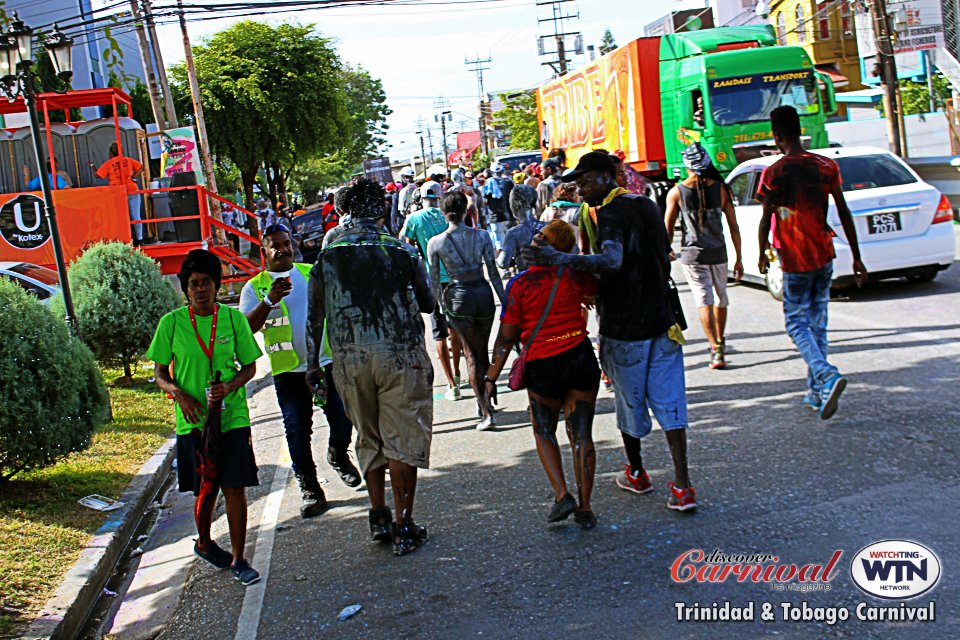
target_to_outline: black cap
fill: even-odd
[[[603,151],[592,151],[581,156],[576,166],[572,171],[568,171],[562,176],[561,181],[566,182],[573,181],[585,173],[592,171],[598,171],[602,173],[606,173],[612,176],[616,176],[616,167],[610,155]]]

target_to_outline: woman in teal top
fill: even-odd
[[[229,568],[245,586],[257,582],[259,575],[244,558],[247,505],[244,487],[258,485],[257,468],[253,452],[245,386],[256,371],[256,361],[262,354],[246,319],[239,311],[217,303],[216,298],[221,282],[222,272],[219,259],[208,251],[197,249],[188,253],[179,273],[179,280],[189,304],[167,314],[161,319],[146,357],[154,361],[157,385],[172,396],[176,404],[177,457],[179,489],[199,496],[195,513],[199,535],[194,551],[198,556],[219,568]],[[221,455],[216,464],[219,471],[212,497],[202,495],[197,456],[202,449],[201,436],[208,403],[222,402]],[[217,487],[224,493],[232,554],[219,547],[210,537],[210,528]],[[217,372],[220,376],[220,383],[213,384]]]

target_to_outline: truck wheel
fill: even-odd
[[[773,298],[778,301],[783,301],[783,273],[781,268],[779,262],[772,262],[769,266],[765,278],[765,284],[768,291]]]

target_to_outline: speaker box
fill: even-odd
[[[170,192],[169,204],[171,213],[174,218],[199,215],[200,210],[198,197],[198,193],[195,189]],[[200,220],[187,220],[174,223],[178,242],[193,242],[201,240]],[[178,173],[171,176],[171,187],[193,186],[197,184],[196,175],[192,172]]]

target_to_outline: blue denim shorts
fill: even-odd
[[[652,410],[655,417],[663,430],[687,428],[688,422],[682,348],[664,333],[654,338],[640,341],[622,341],[600,336],[600,358],[604,371],[614,385],[616,397],[615,403],[618,426],[620,430],[634,437],[640,438],[647,435],[652,429],[652,422],[648,409]]]

